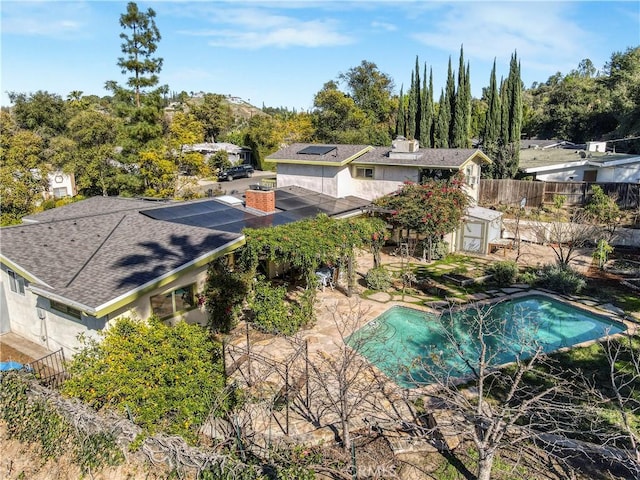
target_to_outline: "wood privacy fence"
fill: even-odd
[[[479,193],[479,203],[483,205],[505,205],[518,206],[525,197],[527,207],[538,207],[552,203],[556,195],[565,197],[565,205],[585,205],[592,195],[592,185],[598,185],[603,189],[604,193],[616,199],[618,205],[624,209],[640,209],[640,184],[634,183],[601,183],[579,182],[553,182],[529,181],[506,179],[481,179]]]

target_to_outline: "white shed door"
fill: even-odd
[[[482,252],[483,227],[483,222],[468,222],[464,224],[462,243],[462,250],[472,252]]]

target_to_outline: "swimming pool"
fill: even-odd
[[[401,387],[410,388],[431,383],[433,374],[447,374],[457,378],[471,374],[471,368],[462,358],[478,359],[480,348],[479,337],[484,338],[491,365],[499,365],[511,362],[518,356],[529,357],[539,345],[546,353],[624,331],[626,327],[621,323],[543,295],[529,295],[477,308],[462,309],[440,316],[410,308],[397,306],[392,307],[374,320],[352,334],[346,341]],[[482,323],[477,321],[480,315],[485,319]],[[483,329],[480,335],[480,323]]]

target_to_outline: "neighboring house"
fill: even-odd
[[[243,164],[243,163],[252,164],[251,149],[244,147],[240,147],[234,144],[221,142],[216,143],[204,143],[189,145],[185,145],[183,148],[183,152],[198,152],[204,155],[205,159],[206,159],[221,150],[225,150],[232,165]]]
[[[520,141],[520,149],[523,150],[531,149],[536,150],[561,149],[570,149],[583,148],[583,145],[581,146],[569,141],[564,140],[552,139],[548,140],[538,139],[525,139]]]
[[[72,197],[77,195],[77,188],[75,182],[75,177],[73,173],[68,174],[61,171],[57,171],[48,174],[49,187],[45,193],[45,199],[53,198],[55,200],[67,197]]]
[[[335,197],[350,195],[373,200],[396,191],[406,182],[418,183],[427,178],[446,178],[460,170],[464,173],[467,184],[465,188],[474,205],[461,228],[447,239],[452,250],[463,250],[478,253],[488,253],[488,243],[499,238],[500,228],[494,228],[501,223],[501,215],[494,211],[475,206],[478,199],[480,178],[482,165],[490,164],[491,160],[479,149],[420,149],[418,141],[398,137],[391,147],[375,147],[367,145],[351,145],[337,144],[325,145],[295,143],[268,156],[266,160],[277,164],[277,187],[294,185]]]
[[[404,182],[419,182],[426,177],[437,178],[459,171],[464,172],[467,180],[467,192],[477,203],[479,179],[482,165],[492,162],[480,149],[420,149],[417,140],[406,140],[401,137],[394,141],[392,147],[375,147],[367,145],[346,145],[342,144],[322,145],[297,143],[286,147],[268,156],[265,160],[277,164],[277,187],[295,185],[336,197],[351,195],[372,200],[396,191]]]
[[[640,183],[640,156],[595,151],[575,150],[564,150],[542,151],[520,151],[520,169],[524,174],[533,176],[535,180],[546,181],[555,181],[631,183]]]
[[[116,317],[132,315],[143,319],[155,314],[168,321],[183,319],[190,322],[206,323],[205,309],[198,305],[198,295],[204,288],[207,266],[212,260],[231,253],[244,244],[243,227],[259,228],[285,224],[322,213],[335,217],[359,214],[368,201],[351,197],[339,199],[296,188],[287,188],[274,191],[250,190],[245,193],[246,202],[236,196],[187,202],[152,201],[109,197],[95,197],[27,217],[24,224],[1,229],[2,247],[0,254],[0,333],[12,331],[51,350],[64,349],[66,355],[73,355],[79,345],[78,334],[93,337]]]

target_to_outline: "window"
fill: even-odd
[[[7,270],[8,275],[9,279],[10,288],[12,292],[17,293],[21,295],[25,295],[25,288],[24,279],[11,270]]]
[[[190,310],[196,307],[195,297],[194,293],[195,289],[195,284],[191,284],[163,294],[151,296],[150,300],[151,304],[152,312],[160,318],[170,317],[179,312]]]
[[[81,311],[62,303],[50,299],[50,304],[51,308],[59,312],[61,312],[77,319],[81,319]]]
[[[53,189],[53,194],[55,199],[58,199],[63,198],[68,196],[68,194],[67,187],[58,187]]]
[[[474,166],[472,165],[468,165],[465,170],[466,181],[468,185],[473,186],[471,185],[476,185],[478,182],[477,176],[474,175],[475,171]]]
[[[355,174],[356,178],[362,178],[373,179],[374,177],[374,169],[370,167],[356,167],[356,171]]]

